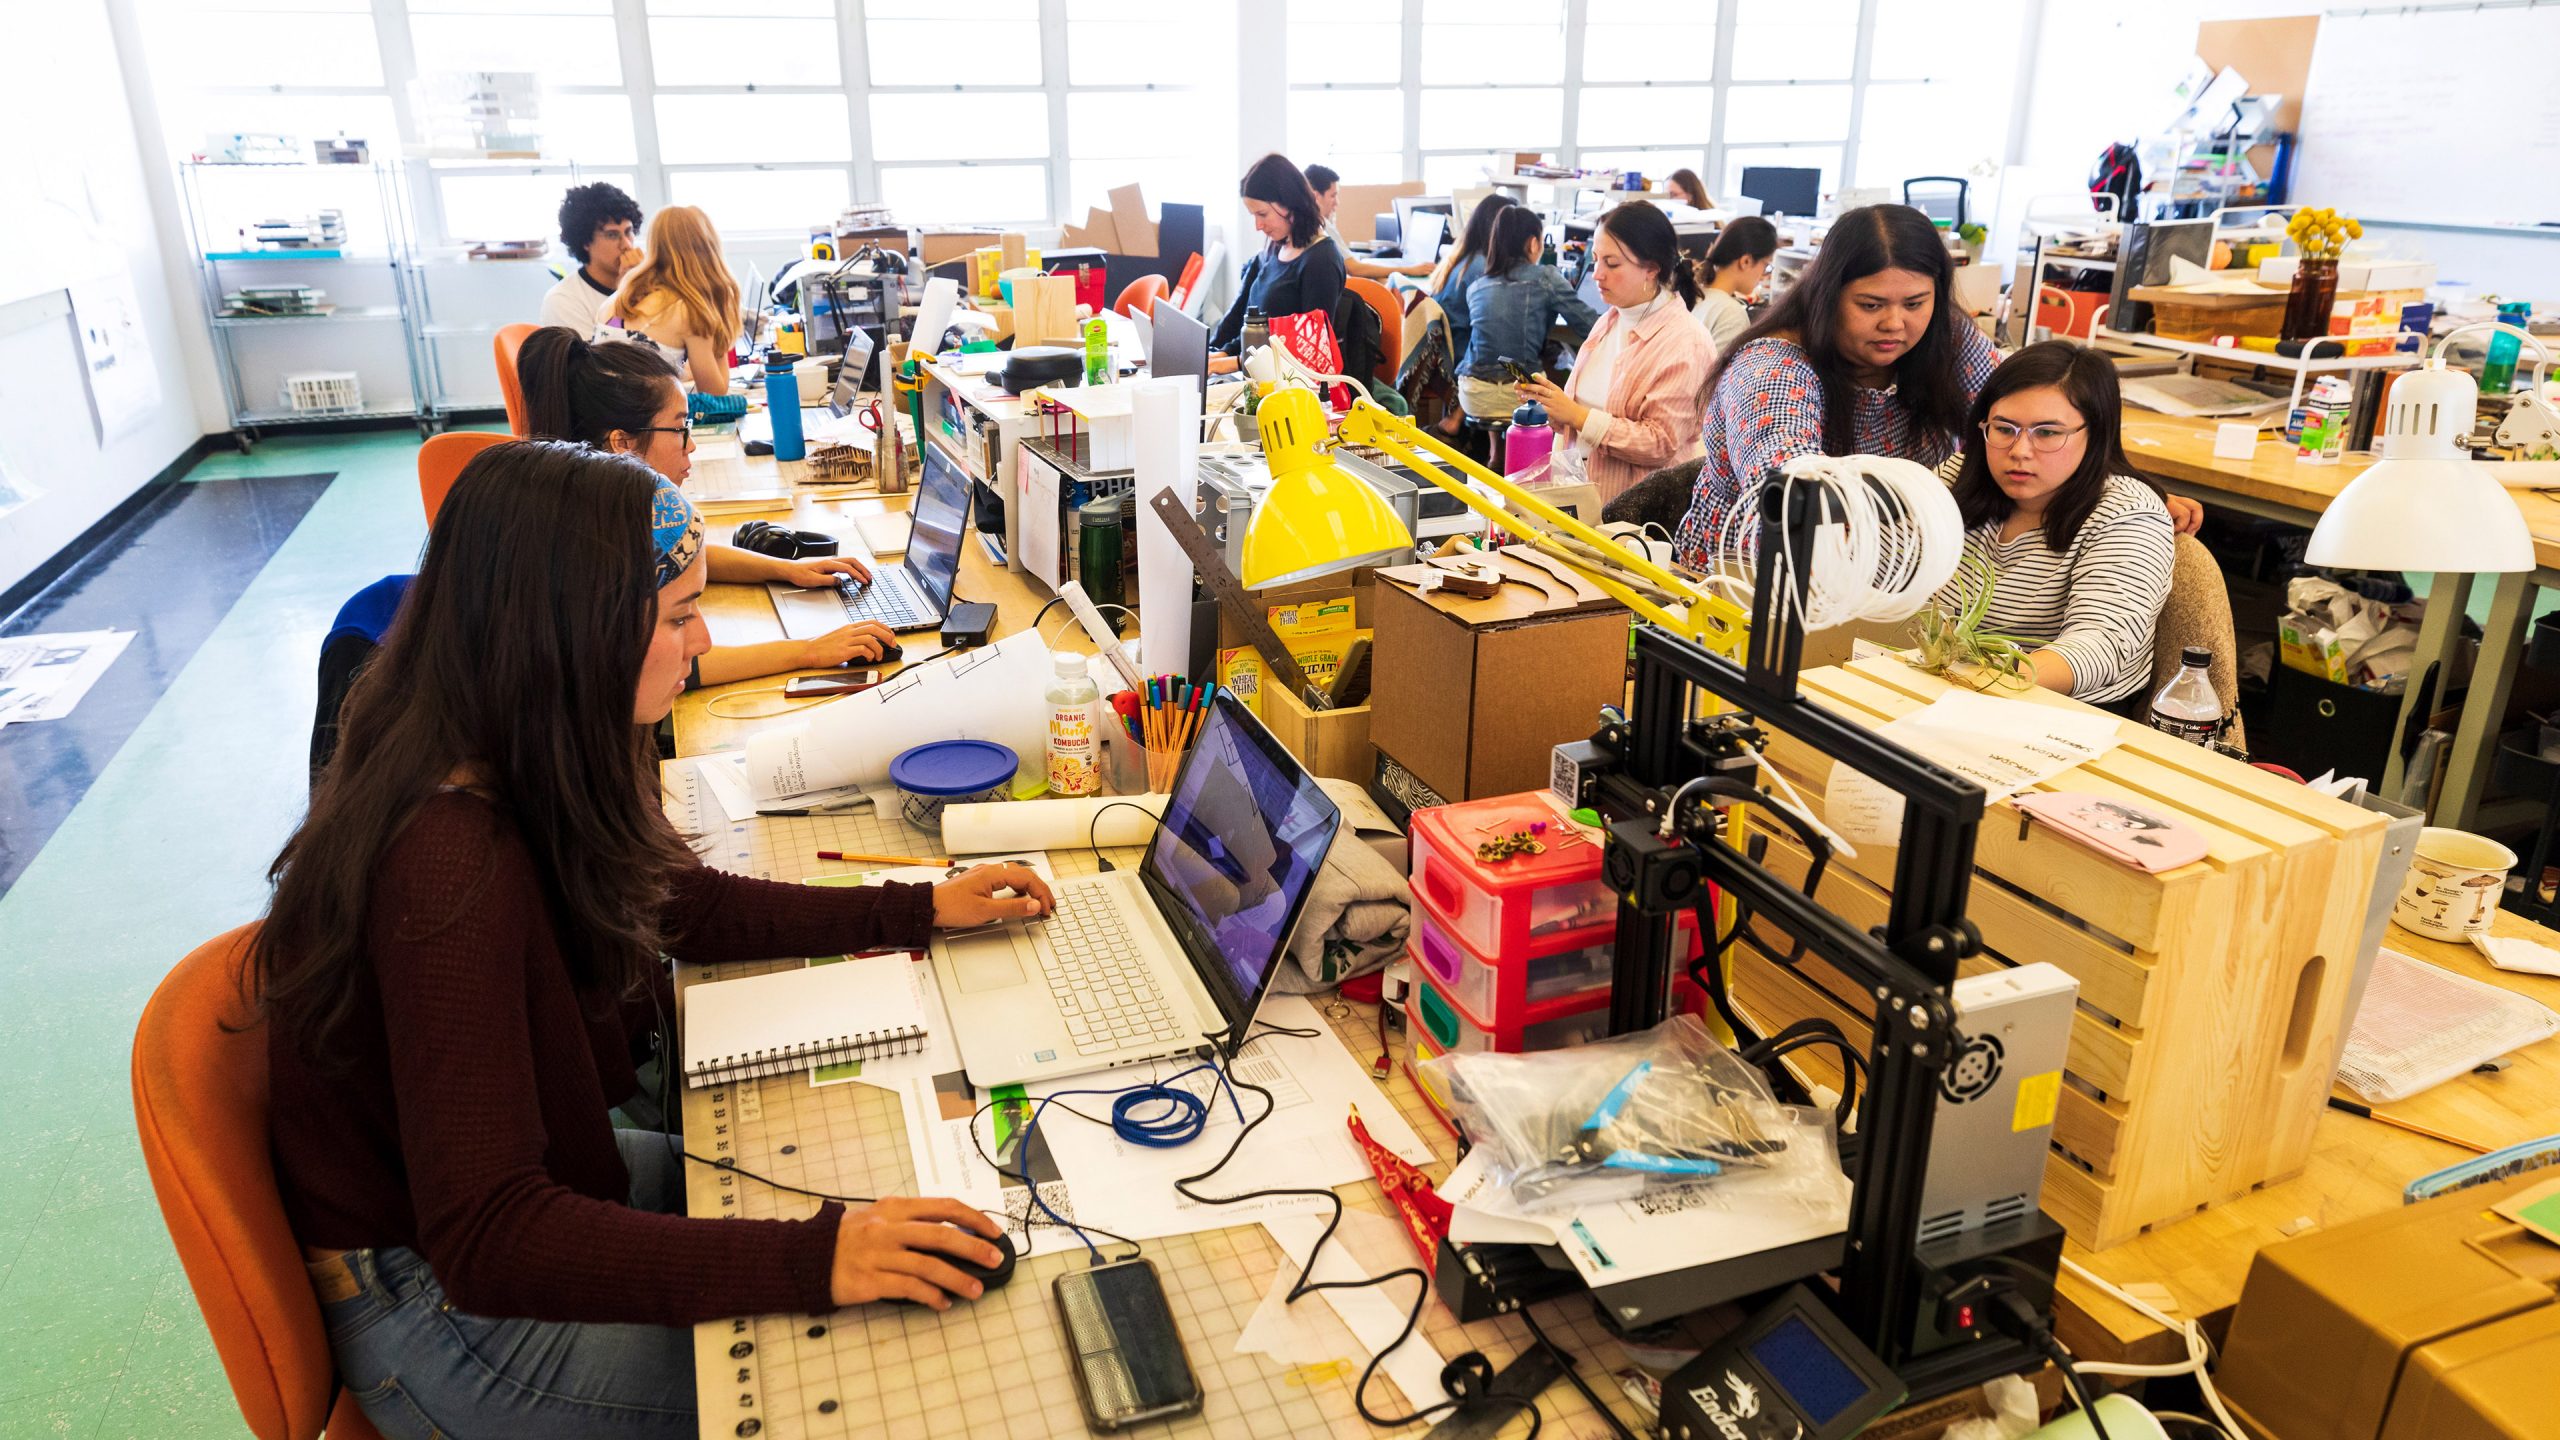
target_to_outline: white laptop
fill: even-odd
[[[834,587],[803,588],[775,581],[767,586],[786,637],[797,640],[815,639],[857,620],[876,620],[897,632],[937,628],[950,608],[971,496],[971,481],[933,445],[921,446],[925,472],[910,511],[911,521],[904,562],[878,565],[869,584],[846,578]]]
[[[980,1088],[1065,1076],[1196,1052],[1210,1044],[1232,1059],[1272,981],[1340,822],[1340,811],[1303,766],[1244,708],[1221,690],[1203,719],[1201,734],[1174,782],[1161,822],[1140,868],[1059,881],[1054,916],[935,938],[930,956],[968,1078]]]

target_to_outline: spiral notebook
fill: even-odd
[[[695,1088],[827,1064],[915,1053],[925,1045],[928,1024],[908,969],[917,962],[901,951],[695,985],[685,995],[684,1072],[687,1086]]]

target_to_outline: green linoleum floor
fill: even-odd
[[[260,913],[264,868],[301,813],[318,641],[339,605],[364,583],[412,568],[424,533],[415,480],[415,430],[278,439],[208,459],[186,478],[202,484],[245,475],[337,472],[337,477],[0,903],[0,1085],[19,1102],[0,1111],[0,1152],[10,1156],[0,1195],[0,1437],[236,1437],[246,1433],[155,1205],[134,1135],[127,1067],[136,1017],[160,977],[189,948]]]

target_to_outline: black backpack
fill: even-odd
[[[2117,143],[2109,145],[2099,158],[2090,175],[2089,188],[2093,197],[2104,194],[2114,195],[2117,200],[2115,219],[2130,220],[2136,213],[2136,204],[2142,189],[2142,173],[2137,153],[2132,145]]]

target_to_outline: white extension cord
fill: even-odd
[[[2135,1365],[2088,1361],[2076,1363],[2082,1374],[2129,1378],[2160,1378],[2193,1374],[2204,1400],[2216,1418],[2213,1422],[2231,1440],[2242,1440],[2244,1432],[2221,1401],[2208,1369],[2215,1358],[2210,1342],[2197,1322],[2176,1319],[2066,1257],[2060,1265],[2081,1281],[2155,1323],[2181,1335],[2188,1349],[2188,1360],[2170,1365]]]

